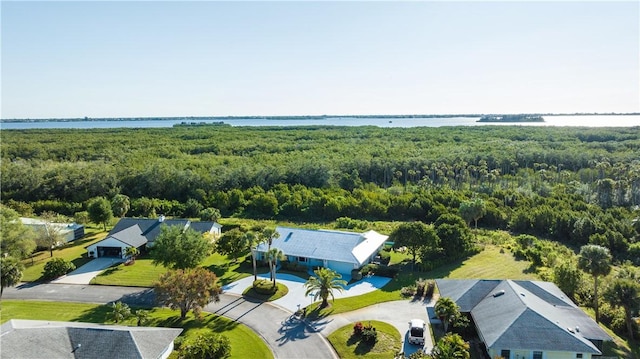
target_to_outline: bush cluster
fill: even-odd
[[[255,292],[259,294],[270,295],[274,294],[277,290],[277,286],[273,286],[273,283],[270,281],[262,279],[259,279],[253,282],[253,288]]]
[[[62,258],[54,258],[45,264],[42,277],[46,280],[54,279],[66,274],[76,269],[76,266],[72,263]]]
[[[384,265],[370,264],[366,264],[368,265],[363,266],[360,271],[364,277],[365,276],[370,273],[373,273],[374,275],[392,278],[396,276],[398,272],[397,268]]]
[[[377,340],[377,332],[375,328],[371,324],[365,325],[361,322],[356,322],[354,325],[354,335],[361,338],[361,340],[367,343],[374,344]]]

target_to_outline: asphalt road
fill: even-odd
[[[205,310],[216,313],[238,322],[246,325],[263,338],[272,351],[275,358],[284,359],[304,358],[333,359],[337,358],[333,349],[320,332],[303,322],[293,319],[290,312],[280,307],[266,303],[248,301],[240,296],[228,294],[222,294],[219,302],[208,305]],[[5,288],[2,299],[19,299],[91,303],[103,304],[117,301],[121,301],[130,305],[142,305],[147,306],[154,305],[154,297],[153,290],[149,288],[60,284],[32,284],[26,283],[14,288]]]

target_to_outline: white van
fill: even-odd
[[[425,341],[425,337],[424,337],[426,329],[426,325],[424,321],[419,319],[412,319],[409,323],[410,328],[409,329],[409,338],[408,340],[410,344],[424,345]]]

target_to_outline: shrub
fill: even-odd
[[[361,337],[364,342],[372,344],[376,342],[377,340],[377,333],[376,329],[371,325],[365,326],[362,332]]]
[[[214,359],[229,358],[231,351],[231,345],[229,339],[223,335],[210,332],[198,335],[195,339],[183,343],[179,358],[184,359],[194,359],[209,358]]]
[[[54,279],[66,274],[72,271],[76,268],[74,264],[64,259],[60,258],[54,258],[45,264],[43,274],[43,279],[48,280]]]
[[[354,335],[360,336],[362,333],[364,329],[364,324],[363,326],[362,322],[356,322],[354,325]]]
[[[376,275],[385,277],[394,278],[398,272],[398,268],[383,265],[371,264],[366,264],[360,271],[364,276],[371,272]]]
[[[415,281],[416,285],[416,296],[421,297],[424,295],[426,284],[426,282],[423,278],[419,278],[419,279]]]
[[[434,292],[435,286],[435,281],[433,280],[428,280],[426,284],[426,287],[424,296],[427,298],[428,298],[432,297]]]
[[[410,297],[415,295],[416,293],[416,287],[413,285],[409,285],[411,286],[402,287],[401,290],[401,295],[404,297]]]
[[[255,292],[259,294],[270,295],[274,294],[277,290],[277,286],[273,286],[273,283],[270,281],[262,279],[259,279],[253,282],[253,288]]]

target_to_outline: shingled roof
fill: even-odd
[[[553,283],[533,281],[495,280],[458,280],[436,279],[441,296],[451,298],[460,306],[460,310],[471,314],[479,334],[488,348],[504,348],[555,351],[566,351],[583,353],[602,354],[592,341],[612,340],[599,326],[578,307]]]
[[[80,359],[119,358],[158,358],[172,348],[173,342],[183,329],[147,327],[130,327],[74,322],[39,321],[31,320],[11,320],[1,325],[0,340],[2,347],[0,358],[61,359],[69,358]]]
[[[214,227],[221,228],[220,225],[214,222],[206,221],[192,222],[187,219],[166,219],[162,217],[157,219],[137,218],[121,218],[109,233],[106,238],[112,237],[124,243],[128,244],[137,248],[141,245],[147,243],[153,243],[159,234],[162,225],[173,226],[178,226],[182,228],[190,228],[198,232],[203,233],[209,232]]]

